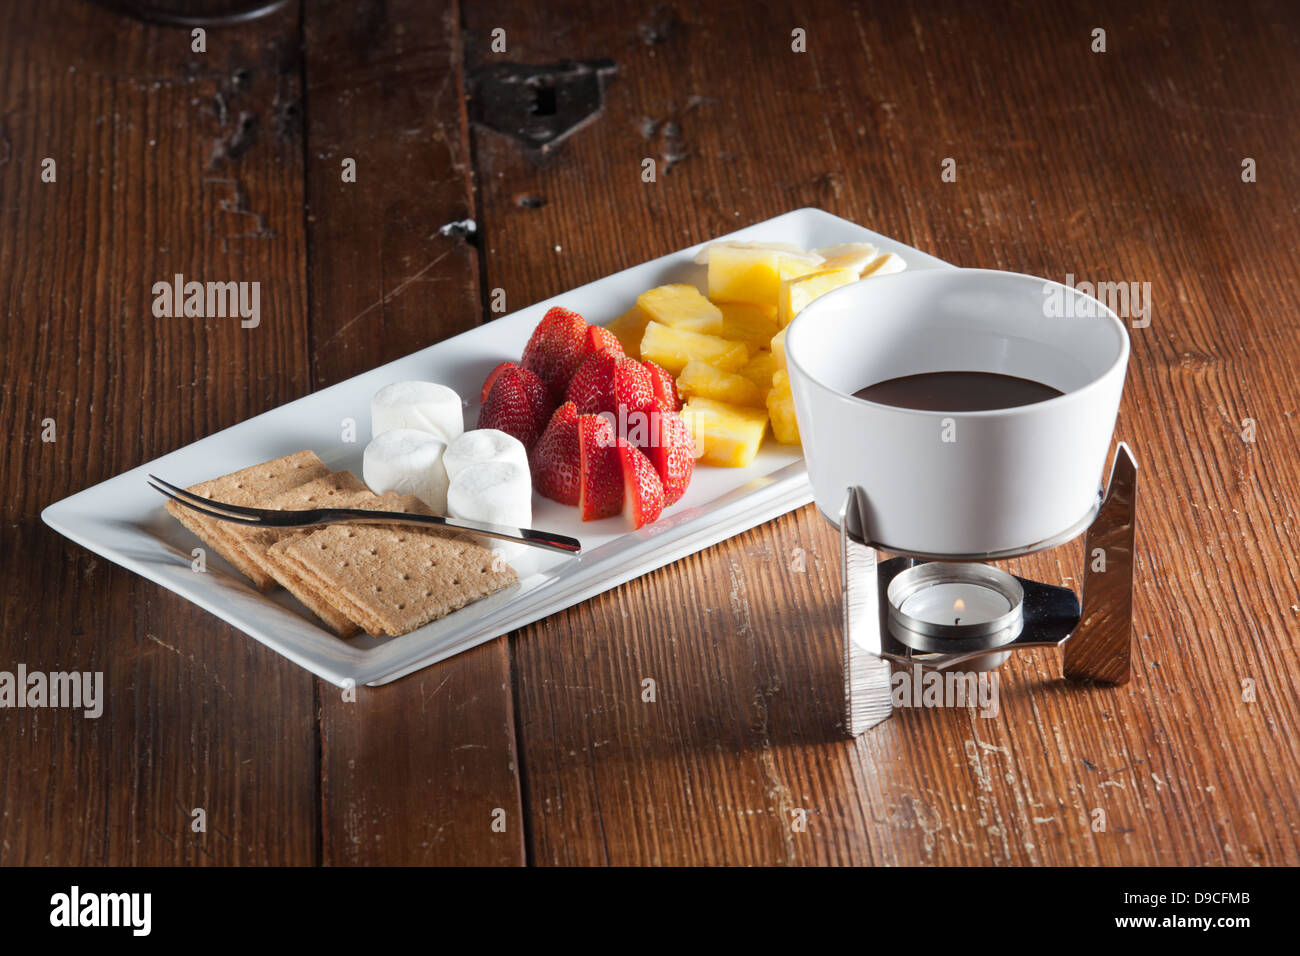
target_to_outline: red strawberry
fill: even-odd
[[[622,345],[616,336],[606,328],[599,326],[592,325],[588,327],[586,349],[588,353],[594,353],[606,349],[612,350],[621,356],[625,354]]]
[[[657,406],[663,410],[675,412],[680,410],[681,404],[675,381],[672,375],[667,370],[651,361],[642,362],[649,375]]]
[[[623,513],[634,528],[639,528],[658,519],[664,508],[664,488],[659,475],[649,459],[638,449],[620,438],[617,445],[623,477],[624,495]]]
[[[579,367],[569,382],[565,396],[567,400],[575,403],[580,414],[598,414],[602,411],[614,411],[614,374],[620,360],[618,354],[608,350],[602,350],[587,357]]]
[[[622,510],[624,494],[622,468],[613,427],[607,417],[596,415],[581,415],[578,419],[580,462],[579,504],[582,521],[596,520],[617,514]]]
[[[562,401],[564,393],[570,379],[587,354],[587,323],[578,313],[554,306],[545,315],[534,331],[524,350],[521,365],[542,379],[556,402]]]
[[[495,428],[515,437],[527,448],[531,448],[548,419],[552,405],[547,389],[538,377],[526,369],[515,366],[502,370],[492,385],[479,417],[478,428]]]
[[[576,404],[580,414],[598,414],[608,411],[618,416],[622,408],[633,410],[652,406],[654,395],[649,373],[638,361],[618,355],[610,350],[603,350],[588,357],[577,370],[570,382],[565,397]]]
[[[614,374],[612,394],[614,405],[612,411],[620,412],[624,409],[635,410],[650,408],[654,405],[654,388],[650,372],[639,361],[629,358],[623,358],[618,361]]]
[[[507,368],[513,368],[518,367],[515,363],[507,361],[500,363],[491,370],[486,378],[482,387],[480,399],[481,404],[485,403],[493,385],[500,374]]]
[[[581,461],[578,426],[578,413],[574,402],[566,402],[556,410],[544,432],[530,455],[530,468],[534,486],[539,493],[563,504],[578,505],[580,497],[580,477]]]
[[[692,477],[695,460],[694,446],[691,431],[686,422],[676,413],[656,409],[647,413],[650,417],[650,442],[643,448],[662,480],[665,506],[675,504],[684,494]]]

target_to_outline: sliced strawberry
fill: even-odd
[[[665,507],[674,504],[684,495],[692,476],[695,462],[694,445],[690,428],[679,414],[656,409],[650,412],[650,440],[644,448],[645,453],[653,464],[663,483]]]
[[[623,411],[654,406],[654,395],[650,375],[640,362],[617,354],[610,350],[603,350],[588,357],[577,370],[570,382],[565,397],[576,404],[580,414],[614,413],[617,421],[621,422]]]
[[[655,394],[650,372],[637,360],[625,357],[619,360],[614,371],[612,393],[614,405],[610,410],[622,414],[624,410],[637,410],[653,407]]]
[[[530,455],[530,467],[534,488],[543,495],[565,505],[578,505],[580,500],[580,481],[581,461],[578,426],[578,413],[574,402],[566,402],[557,409]]]
[[[623,513],[633,528],[639,528],[658,519],[664,508],[664,488],[658,472],[643,452],[620,438],[617,447],[622,471],[624,490]]]
[[[578,419],[580,467],[579,505],[583,521],[596,520],[616,515],[622,510],[624,494],[622,468],[613,427],[607,417],[596,415],[581,415]]]
[[[515,437],[527,448],[531,448],[538,438],[549,417],[552,406],[549,393],[539,377],[526,369],[515,366],[502,370],[494,382],[481,411],[478,423],[478,428],[495,428]]]
[[[643,361],[642,364],[648,372],[658,408],[668,411],[677,412],[681,407],[681,403],[675,380],[667,370],[651,361]]]
[[[522,367],[535,373],[545,384],[556,402],[561,402],[570,379],[587,354],[587,322],[577,313],[558,307],[549,310],[535,329],[524,350],[521,362]]]
[[[602,350],[587,357],[578,368],[569,382],[565,395],[566,399],[575,403],[580,414],[597,414],[601,412],[614,410],[614,375],[620,360],[619,355],[609,350]]]
[[[601,326],[590,325],[587,334],[586,349],[589,354],[598,352],[605,349],[612,350],[621,356],[625,354],[622,345],[616,336],[607,329]]]
[[[486,378],[482,387],[480,399],[481,404],[485,403],[493,385],[501,373],[507,368],[514,368],[519,367],[513,362],[506,361],[500,363],[491,370]]]

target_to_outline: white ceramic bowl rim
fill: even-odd
[[[998,277],[995,281],[1004,280],[1034,284],[1038,290],[1059,289],[1062,295],[1089,302],[1095,313],[1089,318],[1108,319],[1118,341],[1117,356],[1107,368],[1090,377],[1087,383],[1055,397],[1026,405],[995,409],[959,412],[964,417],[1012,417],[1036,412],[1071,401],[1082,400],[1090,393],[1103,387],[1103,383],[1118,370],[1126,369],[1130,350],[1129,336],[1122,319],[1102,301],[1062,283],[1027,274],[998,270],[958,268],[895,273],[871,278],[836,289],[816,299],[797,315],[788,328],[785,347],[787,363],[795,367],[813,388],[843,400],[895,413],[923,416],[929,418],[959,414],[953,411],[911,409],[862,399],[825,384],[800,360],[802,329],[809,327],[822,309],[838,297],[864,294],[862,286],[868,282],[878,289],[877,283],[922,283],[928,281],[952,280],[956,276]]]

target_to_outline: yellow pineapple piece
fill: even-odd
[[[816,271],[799,278],[782,281],[778,303],[778,318],[782,326],[788,325],[799,312],[814,300],[827,292],[858,280],[860,272],[852,268],[843,268]]]
[[[784,282],[789,279],[797,279],[801,276],[805,276],[811,272],[815,272],[824,267],[820,261],[821,257],[815,253],[811,253],[805,256],[782,255],[781,260],[781,281]],[[776,297],[781,298],[779,289]]]
[[[771,351],[778,368],[785,369],[786,365],[785,346],[786,328],[782,328],[782,330],[771,340],[770,345]]]
[[[747,363],[749,356],[748,346],[741,343],[683,329],[673,329],[651,320],[647,325],[640,344],[640,353],[643,360],[653,361],[675,376],[679,375],[689,361],[697,360],[727,371],[737,371]]]
[[[780,268],[781,258],[779,251],[768,248],[757,248],[723,245],[718,245],[710,248],[708,263],[708,297],[717,302],[734,301],[767,304],[776,304],[781,282]]]
[[[767,347],[771,338],[780,328],[776,315],[776,309],[772,306],[763,306],[746,303],[720,303],[719,307],[723,316],[723,324],[720,336],[729,340],[743,342],[753,351]]]
[[[900,272],[906,270],[906,262],[900,257],[893,253],[885,253],[868,264],[861,272],[861,277],[865,278]]]
[[[767,243],[720,243],[708,247],[708,296],[715,302],[741,302],[769,306],[776,306],[782,280],[804,274],[818,267],[822,257],[787,245]]]
[[[765,349],[754,354],[746,365],[739,370],[739,374],[748,379],[759,388],[760,393],[765,396],[772,386],[773,375],[780,367],[773,353]]]
[[[677,380],[678,391],[685,397],[701,396],[738,405],[763,408],[765,390],[741,374],[725,371],[699,361],[692,361],[687,363]]]
[[[787,370],[779,369],[773,374],[772,387],[767,396],[766,403],[774,436],[779,443],[792,445],[801,443],[788,374]]]
[[[616,336],[628,357],[640,359],[640,342],[650,318],[638,305],[634,305],[630,310],[607,324],[606,328]]]
[[[637,303],[640,309],[648,315],[650,320],[672,328],[678,328],[710,335],[721,334],[723,327],[723,315],[719,308],[711,302],[693,285],[680,283],[656,287],[641,294]]]
[[[694,396],[683,407],[682,415],[691,430],[699,460],[704,463],[728,467],[744,467],[752,462],[758,451],[767,429],[768,416],[767,411]]]
[[[816,252],[823,256],[825,261],[818,267],[819,271],[840,268],[849,268],[860,274],[864,269],[881,255],[876,247],[868,243],[846,243],[820,249]]]

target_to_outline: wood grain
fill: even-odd
[[[187,32],[146,27],[86,3],[9,3],[0,14],[0,289],[6,316],[0,327],[0,411],[9,435],[0,454],[3,523],[0,669],[103,671],[106,702],[98,720],[65,710],[4,710],[0,740],[1,862],[8,864],[311,863],[318,829],[316,748],[302,744],[315,731],[311,676],[189,603],[70,544],[40,523],[40,508],[64,496],[302,394],[308,386],[303,265],[301,139],[273,122],[277,110],[298,98],[294,10],[252,26],[212,31],[207,54],[192,54]],[[201,280],[261,281],[262,323],[244,330],[237,319],[153,318],[151,285],[179,273]],[[56,182],[41,182],[41,160],[56,159]],[[45,418],[55,419],[56,442],[40,439]],[[193,830],[194,809],[206,812],[206,832]]]
[[[1300,15],[1282,0],[1245,4],[1011,3],[994,11],[959,3],[598,4],[306,3],[251,25],[210,31],[207,54],[191,54],[185,31],[142,25],[72,0],[23,0],[0,10],[0,408],[12,437],[0,451],[0,668],[104,669],[109,703],[97,722],[55,710],[0,711],[0,863],[1077,864],[1300,864],[1300,662],[1300,471],[1296,381],[1300,381],[1300,273],[1294,239]],[[347,702],[296,667],[167,592],[92,557],[39,524],[43,505],[209,433],[477,324],[498,287],[512,310],[650,258],[801,206],[820,206],[955,263],[1081,280],[1150,283],[1151,326],[1133,330],[1129,379],[1117,429],[1141,467],[1133,679],[1122,688],[1080,688],[1060,680],[1060,652],[1032,651],[1000,669],[1000,711],[905,709],[857,741],[840,735],[838,541],[808,507],[462,656]],[[466,72],[497,61],[544,63],[601,57],[618,64],[600,118],[543,156],[465,122]],[[263,324],[151,317],[149,285],[174,274],[263,282]],[[1079,588],[1084,556],[1081,542],[1005,565],[1014,572]],[[476,218],[475,242],[439,235],[441,224]],[[43,157],[58,158],[58,183],[39,182]],[[357,158],[357,183],[340,181],[342,158]],[[208,810],[207,833],[189,829],[196,806]],[[57,420],[57,442],[39,439],[45,417]],[[1107,52],[1090,51],[1095,27],[1106,29]],[[642,159],[657,161],[656,182],[641,181]],[[506,30],[507,52],[490,50],[494,28]],[[807,53],[792,52],[793,29],[806,30]]]

